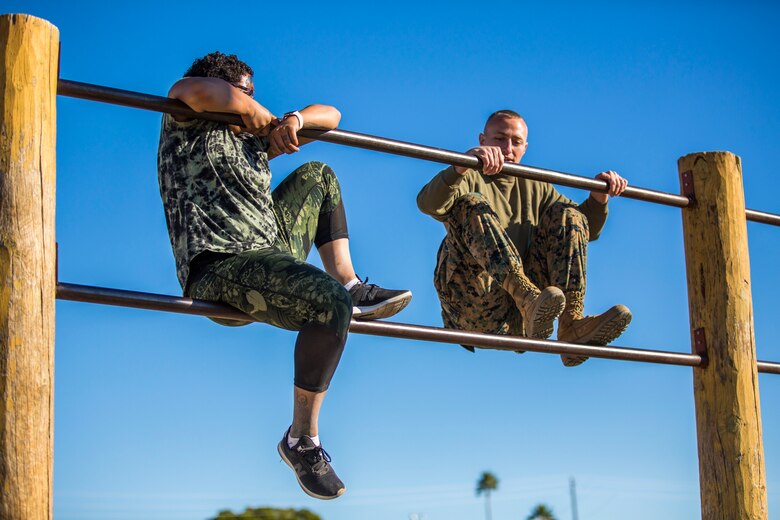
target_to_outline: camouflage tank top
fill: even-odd
[[[235,253],[267,247],[274,243],[277,231],[270,189],[271,176],[267,156],[268,140],[249,134],[234,134],[225,124],[200,120],[177,122],[168,113],[163,116],[158,153],[158,177],[170,239],[176,263],[178,279],[184,289],[186,285],[191,260],[201,252]]]

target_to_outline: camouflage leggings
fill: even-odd
[[[313,243],[318,245],[348,236],[339,184],[332,169],[323,163],[311,162],[303,165],[290,174],[273,192],[274,212],[278,228],[278,236],[274,246],[245,252],[217,260],[207,265],[200,276],[190,284],[188,294],[194,298],[227,303],[236,307],[259,321],[290,330],[300,330],[295,353],[295,385],[308,390],[321,391],[327,388],[342,352],[352,314],[352,303],[350,295],[339,282],[323,271],[305,262]],[[216,319],[226,325],[243,325],[247,323]]]
[[[584,291],[586,279],[585,269],[588,238],[587,218],[573,205],[558,203],[552,205],[542,214],[525,262],[521,259],[515,246],[499,223],[497,215],[480,193],[470,193],[459,198],[452,207],[445,223],[447,234],[439,250],[434,282],[442,307],[444,326],[463,330],[499,334],[522,335],[522,319],[515,303],[502,286],[511,265],[519,266],[532,282],[541,288],[553,285],[565,291]]]

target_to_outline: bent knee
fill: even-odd
[[[458,209],[466,207],[472,207],[477,206],[482,204],[490,206],[484,195],[478,192],[471,192],[458,197],[455,201],[453,205],[453,209]]]
[[[319,161],[309,161],[301,165],[300,169],[304,170],[308,174],[318,178],[328,178],[330,177],[335,178],[335,172],[330,166],[323,162]]]
[[[548,209],[545,215],[548,221],[563,223],[565,225],[573,225],[587,229],[588,225],[588,220],[585,214],[580,211],[577,206],[559,202],[551,205]]]
[[[485,215],[496,216],[493,208],[487,199],[483,194],[476,192],[471,192],[457,198],[449,212],[448,217],[450,225],[456,225],[469,220],[474,217],[484,216]]]
[[[341,338],[345,338],[349,328],[353,310],[353,304],[351,296],[347,290],[334,279],[332,283],[322,287],[321,292],[317,300],[317,308],[315,321],[329,328]]]

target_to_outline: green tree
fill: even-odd
[[[486,499],[485,506],[485,512],[486,520],[491,520],[492,518],[490,497],[492,492],[498,488],[498,480],[496,476],[489,472],[483,472],[477,484],[476,493],[477,495],[484,494]]]
[[[264,507],[260,508],[252,508],[248,507],[243,513],[234,513],[229,510],[220,511],[217,516],[209,520],[322,520],[319,515],[306,509],[297,510],[293,509],[280,509]]]
[[[544,504],[538,504],[527,518],[527,520],[556,520],[555,516],[550,508]]]

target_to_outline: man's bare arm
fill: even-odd
[[[290,116],[284,118],[279,124],[269,135],[270,146],[269,151],[269,160],[283,153],[291,154],[299,151],[299,147],[312,141],[312,139],[298,137],[297,133],[301,128],[298,117]],[[334,107],[326,105],[312,104],[299,111],[304,128],[312,128],[328,130],[337,128],[341,117],[340,112]]]
[[[274,120],[274,116],[271,112],[249,96],[225,81],[217,78],[183,78],[173,85],[168,93],[168,97],[181,100],[196,112],[226,112],[240,115],[244,123],[245,131],[260,135],[266,135],[270,129],[269,124]],[[179,116],[174,116],[176,120],[183,121],[189,119]],[[233,131],[241,131],[236,126]]]

